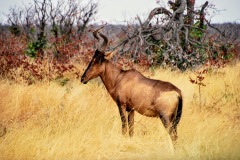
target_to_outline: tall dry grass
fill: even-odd
[[[199,110],[198,87],[189,82],[189,76],[194,76],[193,72],[184,72],[186,73],[172,72],[167,69],[156,69],[153,76],[149,71],[144,74],[153,78],[170,81],[177,86],[183,91],[184,99],[183,114],[178,128],[179,138],[175,147],[175,151],[172,152],[169,137],[158,118],[150,118],[137,114],[135,120],[135,134],[133,138],[125,137],[121,135],[121,122],[117,107],[106,91],[102,83],[98,80],[91,81],[86,85],[81,84],[78,80],[71,80],[67,85],[62,86],[55,82],[48,84],[41,83],[29,86],[17,84],[9,81],[1,80],[0,83],[0,159],[125,159],[217,159],[240,159],[240,79],[240,64],[233,66],[229,66],[223,69],[210,71],[205,77],[204,81],[207,86],[202,88],[201,92],[202,106]]]

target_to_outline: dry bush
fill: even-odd
[[[171,72],[170,69],[157,69],[153,72],[145,72],[144,74],[153,78],[170,81],[177,86],[183,91],[184,99],[183,115],[178,130],[179,136],[174,153],[171,149],[171,144],[167,133],[158,118],[151,118],[136,114],[135,130],[135,134],[133,138],[125,137],[121,135],[121,122],[117,107],[105,89],[99,79],[91,81],[86,85],[81,84],[78,80],[71,80],[64,87],[53,81],[49,85],[44,83],[40,83],[32,85],[17,84],[6,80],[1,80],[0,87],[0,125],[2,133],[0,139],[0,159],[239,159],[240,137],[240,104],[239,93],[240,63],[235,66],[228,66],[223,69],[215,70],[206,74],[205,79],[206,86],[202,91],[202,106],[201,111],[198,107],[198,86],[192,85],[189,81],[189,75],[195,74],[192,72]]]

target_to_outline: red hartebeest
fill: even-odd
[[[177,138],[177,126],[180,120],[182,112],[182,97],[181,90],[172,84],[171,83],[147,78],[137,71],[133,69],[125,71],[118,68],[112,64],[109,60],[112,56],[114,52],[108,53],[105,52],[105,49],[108,43],[108,38],[99,31],[101,29],[97,29],[93,34],[95,38],[99,40],[98,34],[102,37],[104,41],[101,47],[101,49],[97,49],[92,59],[84,73],[81,78],[81,82],[85,84],[90,80],[99,76],[104,84],[107,90],[111,96],[118,106],[122,122],[122,133],[126,135],[127,129],[127,122],[128,120],[129,133],[131,137],[134,132],[134,111],[136,111],[143,115],[150,117],[160,117],[163,124],[169,133],[174,142]]]

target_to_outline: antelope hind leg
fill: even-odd
[[[133,110],[129,112],[128,115],[128,119],[129,133],[130,137],[132,137],[134,133],[134,110]]]

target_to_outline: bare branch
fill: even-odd
[[[205,17],[205,12],[204,11],[208,4],[208,1],[206,1],[203,5],[200,12],[199,19],[200,19],[199,28],[203,29]]]
[[[160,14],[164,14],[168,16],[171,16],[172,14],[170,11],[165,8],[161,7],[157,8],[156,8],[151,11],[148,17],[145,22],[144,22],[142,26],[145,27],[149,24],[153,17]]]

